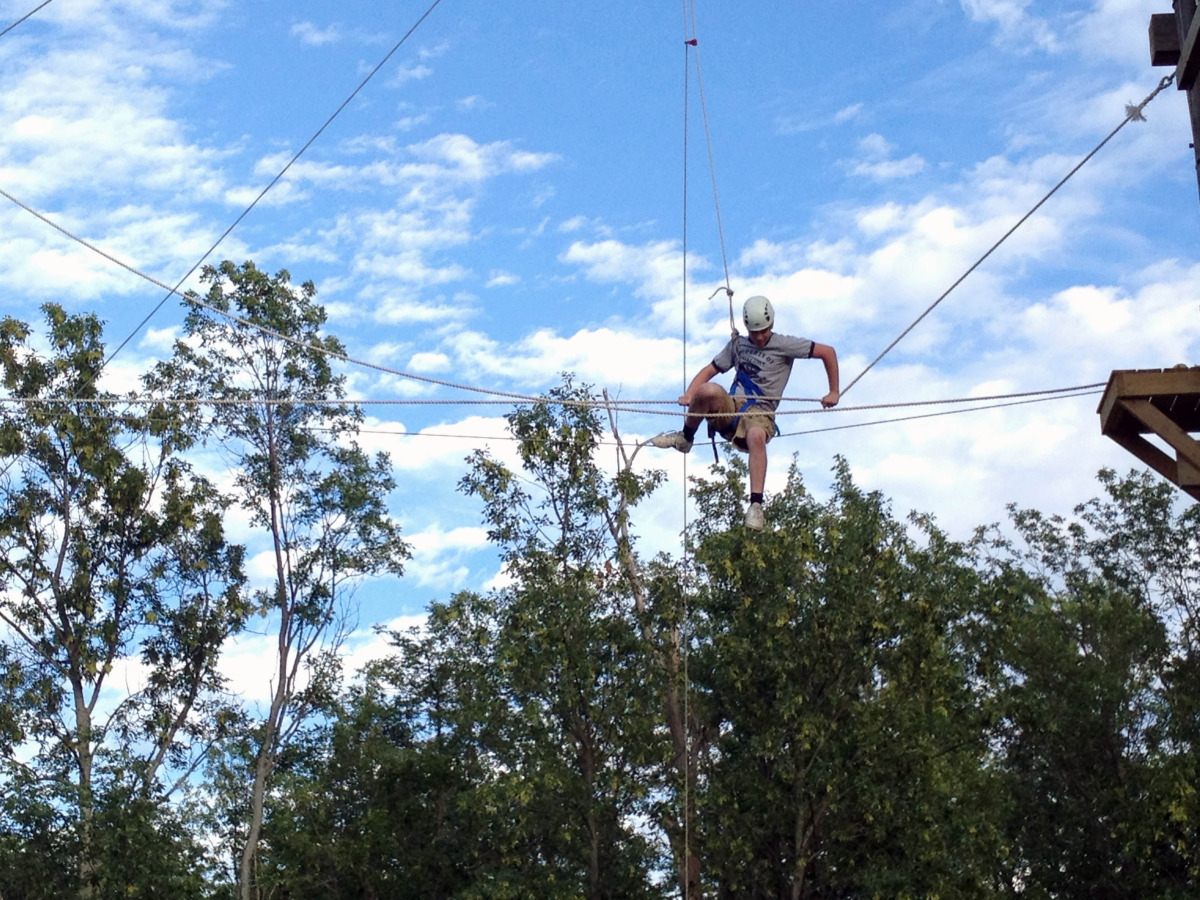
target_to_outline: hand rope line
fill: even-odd
[[[691,38],[684,43],[692,49],[695,62],[703,125],[712,186],[715,215],[725,283],[710,295],[710,300],[724,289],[728,299],[731,340],[734,345],[735,363],[737,358],[737,341],[738,335],[733,306],[733,297],[723,224],[720,206],[714,154],[702,76],[702,71],[696,31],[694,0],[691,4]],[[685,1],[685,32],[687,29],[687,7]]]
[[[695,64],[699,97],[712,185],[715,215],[725,281],[725,290],[731,296],[729,267],[718,190],[714,154],[703,82],[699,48],[696,33],[695,5],[693,1],[690,5],[691,13],[691,39],[684,44],[691,48]]]
[[[957,409],[886,419],[786,433],[780,436],[794,436],[894,423],[965,413],[989,410],[1049,401],[1099,395],[1104,391],[1091,390],[1073,394],[1061,394],[1054,396],[1046,396],[963,409]]]
[[[641,404],[667,404],[675,401],[626,401],[578,400],[553,398],[542,395],[517,395],[509,399],[369,398],[355,400],[299,397],[285,398],[247,397],[243,398],[148,397],[46,398],[5,396],[0,398],[0,405],[19,404],[69,405],[75,403],[105,405],[194,405],[219,406],[264,405],[428,406],[465,406],[510,405],[513,399],[564,407],[609,408],[616,411],[634,414],[677,416],[676,411],[645,408]],[[1106,386],[1104,382],[1066,387],[1004,394],[858,405],[823,409],[778,411],[777,416],[852,412],[940,405],[977,403],[1093,391]]]
[[[1081,386],[1077,393],[1060,393],[1007,402],[900,417],[867,421],[787,433],[781,436],[795,436],[889,424],[935,417],[963,414],[1029,404],[1099,395],[1101,390],[1087,390],[1087,386]],[[399,431],[375,428],[358,428],[354,433],[400,437],[425,437],[457,439],[519,441],[510,435],[475,435],[459,433],[439,433],[427,431]],[[80,415],[87,415],[96,420],[159,422],[165,423],[169,420],[145,416],[113,415],[97,412],[78,411]],[[306,430],[317,432],[335,432],[333,428],[318,426],[306,426]],[[119,402],[106,398],[99,401],[85,401],[101,405],[109,405]],[[607,446],[621,446],[619,442],[599,440],[597,444]],[[70,401],[35,401],[47,403]],[[206,403],[211,401],[194,401],[198,403]],[[355,405],[351,400],[345,405]],[[11,398],[0,402],[12,402]]]
[[[1144,121],[1143,110],[1158,94],[1173,82],[1175,75],[1171,74],[1161,79],[1157,87],[1138,105],[1127,105],[1125,117],[1096,147],[1085,156],[1047,193],[972,265],[940,296],[923,311],[914,321],[859,373],[841,393],[843,396],[932,311],[973,272],[1073,176],[1103,148],[1129,121]]]

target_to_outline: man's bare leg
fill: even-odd
[[[762,494],[764,489],[767,466],[766,439],[766,432],[760,427],[753,427],[747,432],[746,439],[749,456],[749,466],[750,488],[752,494]]]
[[[697,388],[685,420],[685,431],[689,434],[694,434],[708,415],[721,411],[729,394],[722,386],[709,382]],[[718,427],[724,427],[724,423],[718,423]]]
[[[764,516],[762,506],[762,496],[764,488],[767,463],[766,445],[767,437],[764,428],[756,426],[748,430],[746,440],[749,456],[749,462],[751,501],[746,513],[745,523],[748,528],[760,532],[764,526]]]

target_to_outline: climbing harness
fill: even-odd
[[[730,392],[733,397],[742,396],[746,398],[742,404],[723,427],[717,428],[710,417],[708,421],[708,436],[712,445],[715,462],[720,462],[716,446],[715,438],[718,433],[727,440],[733,440],[743,414],[753,407],[762,405],[758,402],[766,395],[744,370],[738,368]],[[773,436],[778,436],[780,432],[778,424],[772,419]],[[741,395],[735,394],[734,389],[741,387]],[[734,338],[735,349],[738,340]]]

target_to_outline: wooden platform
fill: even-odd
[[[1200,443],[1191,436],[1200,431],[1200,367],[1177,367],[1172,369],[1120,370],[1112,372],[1098,409],[1102,432],[1193,497],[1200,501]],[[1157,435],[1175,452],[1174,458],[1144,437],[1147,433]]]

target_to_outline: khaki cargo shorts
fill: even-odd
[[[775,435],[774,413],[756,404],[748,407],[737,420],[736,431],[733,427],[734,416],[745,401],[744,397],[735,398],[727,392],[721,401],[721,407],[716,411],[722,415],[710,415],[707,420],[709,424],[710,432],[715,432],[744,452],[748,452],[746,437],[752,427],[760,427],[765,431],[767,442]]]

